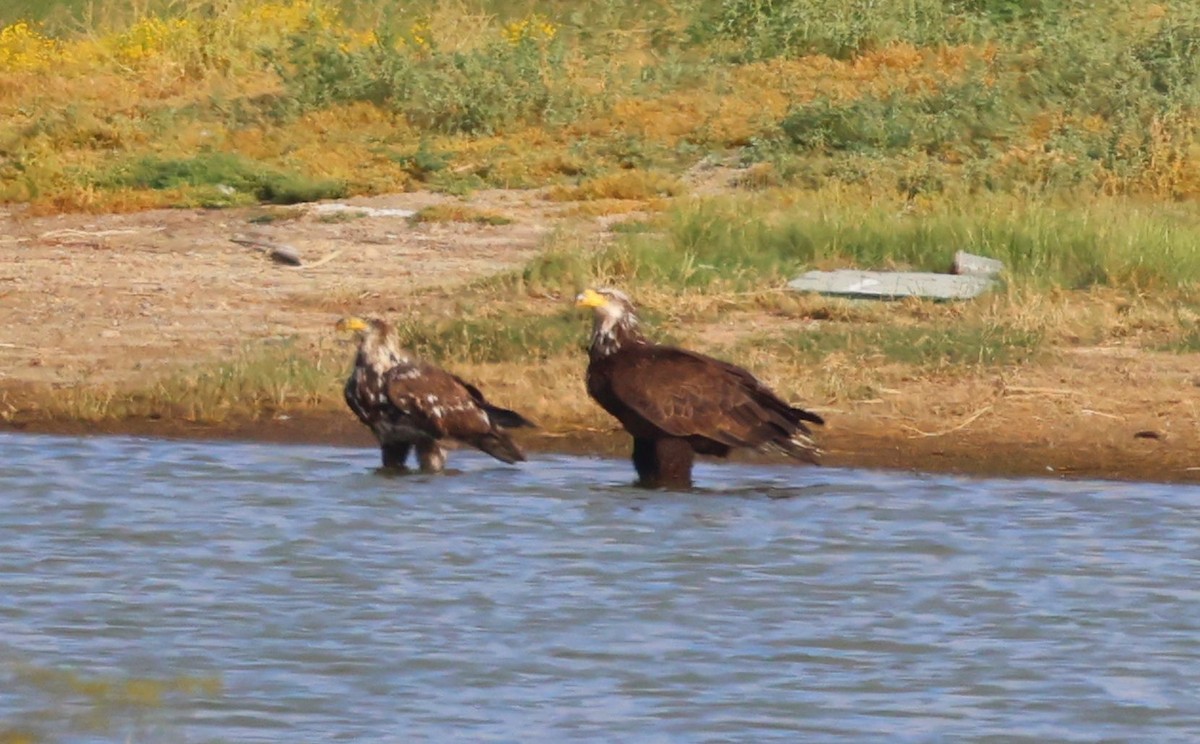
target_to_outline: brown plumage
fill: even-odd
[[[345,385],[344,396],[347,404],[363,424],[372,430],[380,444],[383,467],[403,469],[410,450],[415,448],[420,469],[425,472],[439,472],[445,467],[446,454],[440,442],[448,438],[468,444],[506,463],[525,461],[524,454],[505,428],[530,427],[534,425],[516,412],[496,406],[487,401],[478,388],[445,370],[417,358],[401,346],[395,329],[381,319],[345,318],[338,322],[337,330],[355,332],[359,341],[354,368]]]
[[[587,372],[588,395],[621,423],[633,438],[633,462],[641,483],[650,486],[690,486],[694,454],[726,457],[735,447],[777,451],[813,463],[819,453],[807,423],[824,424],[821,416],[785,402],[745,369],[699,353],[649,342],[641,334],[634,308],[626,295],[615,289],[586,290],[577,297],[577,306],[593,309],[594,317]]]

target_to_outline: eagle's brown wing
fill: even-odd
[[[820,422],[816,415],[791,406],[780,399],[750,373],[742,368],[698,353],[667,346],[645,346],[614,355],[610,369],[611,393],[628,409],[668,435],[679,437],[702,437],[732,447],[759,447],[770,443],[786,450],[794,437],[808,438],[804,420]]]
[[[398,365],[389,370],[384,379],[386,394],[390,402],[433,437],[469,438],[489,431],[491,427],[487,414],[470,391],[451,374],[431,364],[418,362]]]
[[[385,389],[388,400],[417,426],[434,438],[450,437],[467,443],[507,463],[525,460],[525,456],[518,446],[490,415],[493,410],[512,413],[495,407],[485,401],[478,389],[445,370],[428,363],[416,362],[395,366],[385,375]]]

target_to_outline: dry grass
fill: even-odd
[[[477,209],[464,204],[443,204],[426,207],[418,211],[411,219],[415,223],[429,222],[442,223],[468,223],[484,225],[505,225],[514,222],[511,218],[494,211]]]
[[[552,201],[580,201],[613,200],[652,202],[667,197],[677,196],[684,192],[684,186],[677,178],[660,172],[624,170],[594,178],[586,179],[574,186],[554,186],[548,192],[546,198]]]

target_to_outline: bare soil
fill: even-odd
[[[607,220],[567,217],[573,206],[550,203],[529,192],[494,192],[473,194],[469,206],[506,215],[512,224],[410,223],[400,211],[459,201],[451,196],[417,193],[353,199],[344,202],[368,210],[360,215],[318,211],[314,205],[276,210],[168,210],[119,215],[28,216],[19,207],[0,211],[0,428],[67,433],[133,433],[180,437],[224,437],[372,446],[369,436],[347,412],[323,410],[259,420],[199,426],[182,420],[50,421],[26,414],[63,387],[148,384],[169,370],[223,359],[258,341],[328,333],[334,320],[347,313],[402,313],[415,290],[452,287],[526,263],[551,230],[567,228],[600,236]],[[830,423],[820,435],[827,465],[1003,475],[1041,475],[1200,483],[1200,355],[1152,352],[1130,347],[1062,349],[1044,361],[973,376],[903,379],[877,400],[814,402]],[[561,425],[543,419],[543,430],[524,439],[534,449],[625,455],[626,439],[615,429]],[[229,240],[246,234],[296,248],[307,265],[295,268],[274,263],[262,253]],[[257,225],[251,220],[266,213],[277,218]]]

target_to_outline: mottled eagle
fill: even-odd
[[[824,424],[821,416],[783,401],[748,371],[740,367],[696,352],[649,342],[642,335],[632,303],[624,293],[614,289],[588,289],[576,297],[576,306],[593,309],[594,319],[586,378],[588,394],[603,408],[616,418],[633,438],[632,460],[641,484],[652,487],[689,487],[695,454],[725,457],[735,448],[775,450],[795,458],[815,463],[819,452],[807,423]]]
[[[516,412],[496,406],[487,401],[478,388],[451,373],[418,358],[401,346],[396,330],[384,320],[350,317],[337,321],[337,331],[356,333],[358,345],[354,366],[344,388],[345,401],[361,422],[372,430],[380,444],[384,468],[404,469],[410,449],[415,448],[419,469],[424,472],[440,472],[444,467],[447,455],[440,442],[447,438],[466,443],[506,463],[525,461],[525,455],[505,428],[532,427],[531,422]]]

